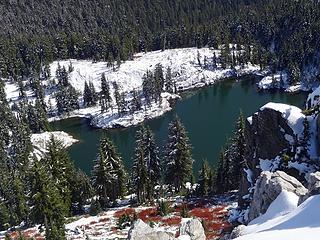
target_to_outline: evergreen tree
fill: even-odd
[[[103,208],[107,207],[111,202],[124,195],[125,191],[126,177],[126,173],[124,169],[123,163],[121,158],[117,152],[113,143],[108,138],[104,137],[100,140],[99,154],[94,162],[94,167],[92,173],[92,180],[93,186],[98,196],[100,204]]]
[[[62,142],[57,141],[52,135],[50,141],[47,147],[47,150],[43,157],[42,162],[50,169],[50,173],[52,176],[52,182],[56,187],[60,195],[63,196],[63,202],[67,210],[71,209],[71,198],[73,185],[73,181],[76,175],[74,166],[72,160],[70,159],[66,150],[63,146]]]
[[[89,82],[89,85],[85,80],[84,90],[83,94],[84,106],[88,107],[96,105],[97,101],[97,95],[93,84],[91,83],[93,82]]]
[[[112,103],[112,100],[110,92],[110,87],[106,80],[104,72],[101,77],[101,86],[100,99],[101,111],[103,112],[107,110],[111,107]]]
[[[165,176],[166,182],[174,187],[176,191],[180,191],[183,186],[190,177],[192,173],[192,167],[193,161],[191,153],[191,147],[189,139],[186,131],[179,118],[176,116],[173,121],[169,125],[169,134],[168,139],[165,150],[165,163],[166,169]]]
[[[43,164],[39,161],[35,160],[31,173],[31,191],[30,204],[32,205],[31,212],[31,216],[34,223],[41,224],[45,226],[45,233],[46,239],[58,240],[62,239],[66,239],[64,225],[67,214],[68,209],[64,203],[64,195],[62,195],[58,188],[54,183],[55,182],[46,165]]]
[[[211,174],[211,170],[209,164],[207,160],[204,160],[202,164],[202,165],[201,169],[199,173],[199,177],[198,184],[199,182],[198,192],[200,196],[206,196],[209,194],[211,185],[212,184]]]
[[[139,92],[135,90],[133,90],[132,93],[131,111],[131,113],[135,113],[133,112],[138,111],[142,109],[142,104]]]
[[[160,178],[161,166],[160,162],[161,162],[158,148],[156,145],[154,135],[149,127],[144,128],[144,143],[143,143],[145,150],[144,148],[146,162],[147,170],[150,181],[148,192],[148,198],[151,200],[154,194],[154,189],[157,184],[160,184]]]
[[[134,190],[137,196],[138,203],[142,203],[146,201],[147,197],[147,189],[149,188],[150,180],[148,177],[147,170],[147,166],[145,157],[144,144],[143,146],[144,140],[144,130],[142,129],[137,132],[136,137],[136,145],[134,157],[133,161],[132,176],[132,182]]]
[[[152,200],[154,195],[154,189],[156,185],[160,183],[160,161],[159,152],[155,142],[153,134],[150,128],[143,127],[136,133],[136,142],[135,155],[133,161],[133,172],[132,183],[138,197],[138,201],[141,202],[148,200]]]
[[[156,103],[161,101],[161,94],[164,88],[165,82],[163,71],[163,68],[161,64],[157,64],[155,67],[154,73],[153,88],[154,95],[153,97]]]
[[[172,72],[170,67],[168,67],[166,71],[165,84],[165,88],[166,92],[173,93],[174,91],[173,81],[172,76]]]
[[[153,73],[149,71],[147,71],[145,75],[144,73],[143,80],[143,93],[145,100],[145,101],[148,106],[152,106],[151,105],[153,98],[153,94],[154,90],[153,86],[153,82],[154,76],[153,78]]]
[[[301,162],[310,159],[309,151],[310,145],[310,137],[311,139],[310,127],[309,122],[307,117],[305,117],[303,121],[303,133],[302,137],[299,142],[300,147],[300,151],[298,153],[300,163]]]
[[[72,180],[71,193],[71,199],[73,204],[72,209],[73,207],[73,214],[83,214],[84,212],[84,206],[89,198],[93,197],[94,193],[94,191],[91,185],[90,180],[86,174],[82,171],[78,170],[75,175],[74,179]]]
[[[66,87],[62,86],[60,86],[57,93],[55,94],[57,105],[58,112],[59,114],[68,113],[74,110],[79,109],[79,104],[78,100],[79,94],[76,90],[75,88],[70,85]]]

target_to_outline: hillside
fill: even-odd
[[[143,78],[147,71],[154,71],[155,67],[160,63],[165,75],[168,68],[171,70],[172,81],[175,85],[176,93],[187,90],[201,87],[212,84],[227,77],[258,73],[258,67],[250,64],[225,69],[212,66],[213,57],[220,58],[221,51],[207,48],[198,49],[196,48],[186,48],[135,54],[133,60],[122,63],[119,67],[113,66],[106,62],[94,62],[86,60],[75,60],[55,61],[50,66],[51,78],[41,82],[46,92],[45,101],[48,106],[51,104],[53,117],[49,120],[55,120],[77,116],[91,118],[93,126],[103,128],[126,127],[140,123],[146,119],[150,119],[160,116],[166,112],[171,110],[171,103],[175,99],[179,98],[179,95],[165,91],[161,93],[161,104],[154,103],[150,106],[146,106],[146,102],[141,92],[142,104],[141,110],[132,113],[127,110],[125,114],[118,114],[117,110],[117,106],[113,84],[114,82],[118,84],[121,93],[125,94],[126,106],[132,101],[132,91],[142,92]],[[58,65],[67,69],[71,64],[73,69],[69,77],[69,82],[76,90],[80,92],[80,110],[76,110],[70,113],[64,114],[57,113],[55,96],[58,89],[57,86],[52,84],[52,81],[57,82],[56,72]],[[101,92],[101,77],[104,73],[110,88],[110,93],[112,97],[112,107],[106,112],[101,113],[101,105],[87,108],[83,103],[83,95],[85,82],[91,82],[97,92]],[[18,84],[7,81],[5,87],[8,100],[12,103],[21,101],[20,97],[20,92]],[[34,93],[30,87],[27,87],[28,82],[26,81],[25,93],[31,99],[35,100]]]

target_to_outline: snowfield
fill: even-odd
[[[320,206],[320,195],[316,195],[309,198],[303,203],[297,207],[298,202],[298,198],[294,193],[282,192],[270,206],[265,214],[255,219],[246,227],[242,231],[242,236],[235,239],[240,240],[299,240],[304,239],[311,240],[315,240],[319,239],[320,233],[320,215],[318,210]]]
[[[98,92],[100,91],[101,77],[103,72],[111,86],[111,96],[114,92],[111,82],[116,82],[120,88],[120,92],[126,93],[126,102],[131,99],[131,90],[142,90],[142,78],[147,70],[154,70],[155,66],[159,63],[163,66],[164,75],[169,66],[172,72],[172,77],[178,92],[201,87],[212,84],[227,77],[258,73],[260,68],[249,64],[243,67],[238,66],[233,69],[223,69],[219,68],[213,69],[211,65],[214,53],[218,59],[220,55],[220,50],[215,50],[207,48],[198,49],[196,48],[187,48],[183,49],[176,49],[135,54],[133,60],[124,62],[119,66],[111,66],[106,62],[94,62],[86,60],[75,60],[55,61],[50,65],[51,77],[49,81],[42,83],[47,86],[45,99],[48,104],[49,100],[54,108],[56,104],[54,99],[56,70],[59,64],[67,69],[71,63],[74,69],[70,74],[69,81],[74,88],[82,93],[84,89],[85,81],[91,81]],[[145,120],[157,117],[172,109],[170,104],[171,100],[179,98],[178,94],[162,93],[162,104],[153,104],[148,109],[143,105],[143,110],[132,113],[128,113],[123,116],[118,116],[114,96],[113,98],[113,109],[102,114],[99,107],[84,108],[74,111],[67,115],[51,117],[50,121],[73,117],[84,117],[92,119],[92,125],[101,128],[107,128],[126,127],[138,124]],[[13,102],[18,101],[19,95],[18,85],[7,82],[5,88],[7,95],[9,101]],[[32,99],[33,94],[29,89],[26,93],[29,98]],[[198,55],[200,62],[199,66]]]
[[[65,148],[66,148],[78,142],[78,140],[74,138],[70,135],[62,131],[56,131],[54,132],[46,132],[38,134],[32,134],[31,137],[31,142],[33,146],[33,153],[37,158],[41,158],[41,157],[47,150],[48,143],[50,142],[51,137],[52,137],[56,140],[62,143]]]

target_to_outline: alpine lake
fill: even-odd
[[[232,136],[237,118],[241,110],[246,118],[247,117],[258,111],[260,107],[269,102],[276,102],[294,105],[303,109],[308,93],[288,93],[281,91],[257,91],[256,84],[257,78],[253,76],[246,76],[246,77],[227,79],[210,86],[182,93],[182,99],[177,101],[173,106],[173,110],[157,118],[151,120],[147,120],[144,124],[150,127],[154,133],[156,141],[162,154],[166,142],[168,131],[168,125],[175,115],[179,116],[188,132],[188,135],[193,148],[192,152],[194,160],[194,173],[197,174],[201,166],[202,160],[207,159],[212,166],[216,165],[218,161],[220,151],[226,142],[228,137]],[[90,174],[93,166],[93,161],[97,156],[99,141],[104,134],[112,139],[121,155],[127,170],[131,170],[135,143],[135,133],[140,127],[139,125],[127,128],[106,130],[93,128],[90,124],[90,120],[82,118],[72,118],[64,120],[58,121],[51,123],[53,130],[66,131],[81,142],[75,144],[68,149],[70,156],[77,167]]]

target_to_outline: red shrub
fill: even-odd
[[[210,232],[212,233],[206,233],[206,239],[209,240],[219,239],[219,235],[216,234],[216,233]]]
[[[103,218],[99,219],[99,222],[106,222],[110,220],[109,218]]]
[[[135,210],[131,208],[128,208],[124,209],[117,211],[114,213],[114,217],[118,218],[121,217],[121,216],[127,214],[125,215],[133,216],[135,212]]]
[[[203,220],[212,221],[214,218],[215,217],[212,211],[210,210],[212,209],[206,208],[194,208],[196,209],[192,209],[189,213],[191,216],[203,219]]]
[[[149,209],[145,209],[140,212],[139,211],[138,218],[144,221],[149,220],[151,219],[149,218],[153,218],[157,216],[157,209],[155,208],[147,208]]]

